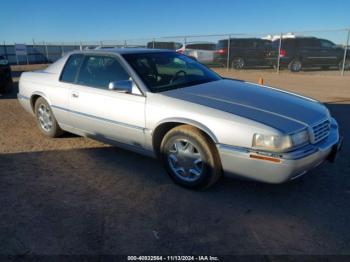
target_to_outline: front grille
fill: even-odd
[[[325,120],[313,126],[312,127],[313,136],[312,143],[316,143],[324,139],[329,135],[330,129],[330,122],[329,120]]]

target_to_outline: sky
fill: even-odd
[[[261,0],[229,0],[225,1],[215,0],[162,0],[82,0],[34,0],[28,1],[6,0],[1,2],[0,9],[0,42],[5,41],[9,43],[31,43],[33,38],[35,41],[62,42],[148,38],[167,36],[231,33],[254,33],[307,31],[312,30],[350,28],[350,0],[295,0],[291,1]],[[323,33],[336,41],[342,42],[346,37],[344,32]]]

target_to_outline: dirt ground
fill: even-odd
[[[47,254],[82,254],[86,255],[115,254],[133,255],[140,254],[196,254],[201,255],[256,254],[321,254],[350,254],[350,231],[349,227],[350,213],[350,144],[349,140],[350,126],[350,77],[341,77],[334,75],[298,74],[265,72],[260,70],[235,71],[217,70],[221,75],[256,82],[262,76],[266,84],[303,94],[324,101],[340,124],[345,141],[342,153],[335,164],[325,163],[298,180],[283,185],[272,185],[222,178],[216,186],[205,192],[190,191],[174,185],[156,160],[88,139],[68,134],[61,138],[51,139],[44,137],[36,126],[34,118],[24,111],[16,100],[17,83],[10,93],[0,97],[0,255]],[[13,67],[15,82],[22,70],[43,67]]]

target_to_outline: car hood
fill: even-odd
[[[258,85],[242,81],[226,79],[188,87],[172,90],[161,93],[166,96],[198,104],[246,118],[262,123],[286,133],[291,133],[314,124],[327,118],[328,112],[326,108],[320,103],[312,99],[273,88]]]

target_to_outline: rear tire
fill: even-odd
[[[205,189],[211,186],[220,178],[222,171],[221,162],[215,145],[203,132],[192,126],[186,125],[181,125],[170,130],[163,138],[160,148],[160,156],[167,172],[174,182],[184,187],[192,189]]]
[[[298,72],[302,70],[302,64],[301,60],[296,58],[297,59],[292,60],[288,66],[288,69],[292,72]]]
[[[244,69],[245,65],[245,62],[243,58],[239,57],[235,58],[233,58],[232,63],[232,68],[239,70]]]
[[[36,100],[35,105],[35,114],[39,129],[40,129],[42,133],[49,137],[53,138],[58,137],[64,133],[64,131],[60,128],[48,103],[44,98],[41,97]]]

